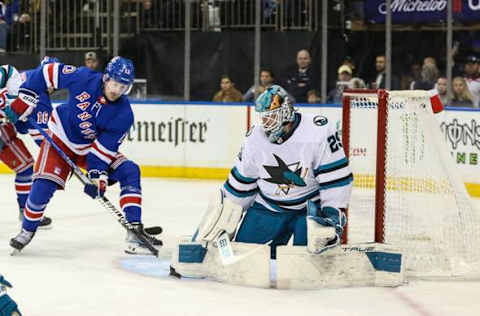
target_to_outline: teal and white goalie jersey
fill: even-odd
[[[224,190],[228,198],[241,205],[246,209],[255,202],[259,203],[273,211],[279,212],[301,210],[305,208],[307,200],[320,201],[322,207],[347,208],[350,198],[353,176],[343,149],[339,133],[331,123],[323,116],[296,113],[295,125],[293,134],[281,144],[276,144],[269,141],[261,127],[255,126],[248,132],[241,150],[224,186]]]

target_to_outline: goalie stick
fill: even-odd
[[[158,257],[158,249],[155,248],[150,241],[136,231],[132,225],[128,222],[123,214],[104,196],[96,198],[103,207],[109,211],[126,230],[131,232],[140,240],[144,243],[147,248],[154,256]],[[93,183],[83,172],[63,151],[43,129],[36,123],[32,117],[29,117],[29,121],[38,131],[50,144],[72,169],[73,173],[80,181],[84,185]]]
[[[216,240],[217,245],[223,265],[230,265],[238,262],[250,256],[254,253],[266,246],[271,244],[273,240],[271,240],[264,244],[262,244],[255,248],[250,250],[242,255],[234,255],[233,251],[229,237],[227,233],[223,232]]]

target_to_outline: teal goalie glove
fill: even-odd
[[[12,286],[4,277],[0,275],[0,316],[15,316],[19,315],[21,316],[21,314],[15,301],[7,294],[6,290],[7,288],[11,288]]]

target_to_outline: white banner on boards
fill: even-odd
[[[134,104],[133,107],[135,119],[134,124],[121,147],[121,152],[141,165],[187,167],[231,168],[235,157],[240,149],[241,143],[246,132],[246,107],[232,106],[223,106],[188,104],[170,104],[166,105]]]

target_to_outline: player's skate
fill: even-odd
[[[52,219],[46,216],[43,216],[39,224],[38,229],[51,229],[52,227]],[[19,220],[22,224],[23,220],[23,211],[20,211],[19,214]]]
[[[150,255],[151,253],[142,241],[131,231],[127,231],[127,235],[126,239],[127,243],[127,247],[125,250],[126,253],[131,254],[139,254]],[[163,245],[162,241],[146,233],[143,227],[143,224],[139,223],[132,223],[132,225],[137,232],[143,236],[155,246],[161,246]]]
[[[19,252],[20,251],[32,240],[35,234],[35,232],[31,232],[24,229],[22,229],[20,233],[15,237],[10,240],[10,246],[15,249],[14,250],[12,254],[12,255]]]

